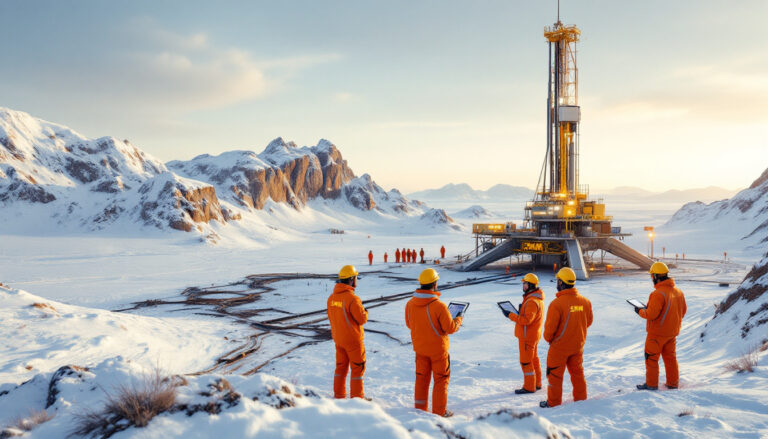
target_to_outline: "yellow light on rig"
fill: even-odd
[[[574,205],[574,201],[573,200],[569,200],[567,204],[570,206],[573,206]]]
[[[652,238],[650,239],[654,238],[655,235],[654,232],[649,232],[648,234],[649,238]]]

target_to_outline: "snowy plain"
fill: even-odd
[[[678,391],[638,392],[631,390],[644,379],[643,351],[644,325],[623,300],[630,297],[645,299],[652,289],[647,274],[628,269],[598,276],[577,286],[595,307],[595,322],[589,333],[585,354],[585,368],[590,398],[573,404],[566,379],[564,405],[553,409],[537,408],[545,392],[516,397],[512,391],[522,383],[513,324],[503,319],[494,302],[520,299],[520,280],[511,278],[446,290],[444,300],[466,300],[472,303],[463,328],[451,338],[452,373],[448,405],[457,415],[447,420],[412,410],[413,356],[403,318],[404,299],[372,309],[368,328],[389,334],[367,332],[368,364],[365,387],[373,402],[330,400],[334,360],[331,341],[310,344],[271,361],[254,376],[237,374],[282,352],[296,339],[276,334],[234,371],[221,370],[188,377],[189,385],[180,389],[181,399],[195,400],[197,391],[223,376],[246,397],[241,404],[216,415],[161,414],[147,428],[122,431],[113,437],[447,437],[446,430],[468,437],[539,437],[558,434],[576,437],[765,437],[768,433],[768,374],[762,366],[750,375],[724,371],[723,365],[749,349],[739,338],[714,337],[702,342],[699,335],[714,313],[714,305],[738,284],[750,265],[760,258],[761,248],[744,249],[726,237],[703,244],[700,234],[677,232],[666,244],[663,232],[658,234],[656,247],[689,254],[672,273],[687,296],[689,309],[678,344],[682,386]],[[0,427],[42,406],[51,375],[61,366],[74,363],[91,369],[65,383],[59,399],[48,409],[57,415],[27,437],[61,437],[73,427],[73,414],[84,406],[99,405],[104,390],[158,366],[169,374],[191,374],[210,368],[217,358],[255,334],[248,324],[210,316],[204,306],[159,306],[115,313],[135,302],[153,299],[177,300],[186,288],[228,285],[256,273],[308,273],[331,275],[343,264],[352,263],[371,274],[363,275],[357,292],[364,300],[413,290],[421,264],[393,264],[395,247],[424,248],[430,260],[444,244],[450,257],[468,252],[473,244],[469,232],[431,228],[423,224],[339,215],[334,207],[318,205],[303,213],[287,208],[272,213],[271,236],[249,237],[234,225],[216,231],[222,238],[216,246],[180,232],[104,230],[85,234],[30,230],[13,234],[0,234],[0,281],[11,289],[0,289],[0,395]],[[295,313],[322,309],[334,283],[328,279],[305,279],[277,282],[260,303]],[[662,225],[677,207],[615,206],[616,223],[636,232],[644,225]],[[267,389],[285,386],[294,394],[315,395],[280,410],[256,397]],[[501,272],[457,273],[438,266],[443,284],[495,275]],[[548,304],[555,296],[551,272],[539,273]],[[489,210],[519,218],[519,206],[484,206]],[[648,239],[639,232],[627,241],[642,251]],[[342,224],[346,234],[329,235],[328,228]],[[538,353],[544,364],[548,347],[542,341]],[[49,303],[55,311],[31,307],[32,303]],[[375,252],[374,266],[367,266],[367,251]],[[721,261],[723,248],[729,250],[729,261]],[[535,413],[519,419],[509,413]],[[390,263],[383,264],[383,252],[388,251]]]

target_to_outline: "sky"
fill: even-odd
[[[557,1],[488,0],[290,1],[70,1],[0,0],[0,39],[4,40],[0,69],[0,105],[68,126],[91,138],[109,135],[128,140],[164,162],[243,148],[260,152],[277,136],[309,147],[324,138],[334,142],[357,175],[368,173],[386,189],[397,188],[406,193],[463,181],[480,190],[499,183],[535,187],[545,154],[548,49],[542,30],[556,21]],[[747,187],[768,165],[768,40],[762,35],[768,4],[765,0],[649,0],[641,2],[601,0],[561,0],[561,20],[579,26],[583,34],[578,46],[581,162],[580,179],[594,191],[631,185],[657,191],[718,186],[730,189]]]

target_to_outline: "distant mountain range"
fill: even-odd
[[[695,225],[700,229],[732,234],[746,244],[764,246],[768,241],[768,168],[748,188],[741,191],[731,198],[714,202],[707,204],[699,201],[687,203],[670,218],[664,227],[690,228],[691,225]]]
[[[518,200],[526,200],[532,198],[534,194],[534,190],[524,187],[505,184],[498,184],[486,190],[476,190],[466,183],[450,184],[436,189],[429,189],[411,193],[409,197],[433,203],[443,201],[457,201],[472,202]],[[614,200],[625,200],[666,203],[685,203],[693,201],[711,202],[726,199],[735,195],[739,190],[731,190],[713,186],[683,190],[670,190],[662,192],[653,192],[638,187],[622,186],[613,189],[591,193],[592,198],[604,197]]]
[[[596,193],[612,199],[638,199],[656,202],[679,202],[683,203],[693,201],[711,202],[730,198],[736,194],[739,190],[731,190],[713,186],[708,187],[683,190],[670,190],[662,192],[653,192],[641,188],[629,186],[621,186],[613,189]]]
[[[459,200],[464,201],[500,200],[507,199],[525,199],[533,197],[533,191],[525,187],[502,184],[498,184],[484,191],[473,189],[470,185],[465,183],[453,184],[451,183],[437,189],[431,189],[415,192],[408,195],[409,197],[419,199],[431,201],[448,200],[455,201]]]

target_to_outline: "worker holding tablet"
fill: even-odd
[[[558,293],[548,308],[544,329],[543,337],[550,345],[547,358],[548,399],[540,403],[540,407],[552,407],[562,404],[562,384],[566,368],[568,370],[573,388],[573,396],[575,401],[585,400],[587,396],[587,390],[583,367],[583,350],[587,333],[587,328],[592,324],[593,318],[591,302],[579,293],[575,287],[576,275],[572,268],[564,267],[559,270],[556,276]]]
[[[348,264],[341,269],[333,292],[329,297],[327,303],[327,312],[336,349],[336,365],[334,377],[334,398],[346,398],[346,377],[351,363],[350,394],[351,398],[364,398],[363,378],[366,362],[363,325],[368,321],[368,312],[363,306],[361,300],[354,292],[357,285],[358,272],[354,266]]]
[[[680,331],[682,320],[686,313],[687,307],[683,292],[675,286],[674,280],[669,277],[669,268],[662,262],[655,262],[649,270],[655,289],[650,295],[646,309],[635,306],[635,310],[639,316],[647,320],[646,328],[647,334],[645,350],[646,380],[644,384],[637,385],[638,390],[657,390],[659,377],[659,355],[663,358],[666,375],[666,388],[673,389],[678,388],[679,374],[676,356],[676,338]]]
[[[438,274],[434,269],[430,268],[422,271],[418,279],[420,288],[414,292],[413,296],[407,303],[405,309],[405,323],[410,330],[416,364],[416,374],[414,390],[414,408],[427,411],[430,380],[434,378],[432,398],[432,412],[442,416],[451,416],[452,412],[446,411],[448,386],[450,377],[449,334],[455,333],[462,324],[462,316],[452,318],[446,304],[439,300],[440,294],[437,289]]]
[[[515,328],[515,337],[518,337],[520,361],[524,377],[523,387],[515,390],[515,394],[523,394],[532,393],[541,388],[542,376],[537,346],[542,332],[544,308],[544,294],[538,287],[539,281],[537,275],[529,273],[522,278],[523,292],[523,301],[517,315],[515,312],[503,311],[508,318],[516,323]]]

